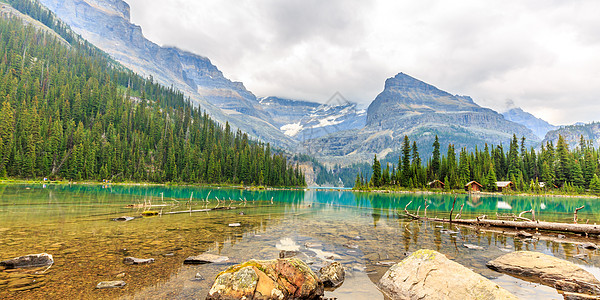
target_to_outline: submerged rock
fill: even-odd
[[[126,284],[126,282],[122,281],[105,281],[97,284],[96,289],[116,288],[124,287]]]
[[[431,250],[418,250],[401,262],[391,267],[384,275],[378,283],[379,288],[391,299],[519,299],[489,280],[461,265],[448,259],[441,253]]]
[[[526,251],[519,251],[506,254],[487,263],[488,267],[497,271],[517,276],[526,280],[537,282],[553,287],[561,291],[596,295],[600,295],[600,282],[592,274],[571,262],[548,255],[542,253]]]
[[[583,244],[582,245],[582,246],[584,249],[593,250],[599,249],[597,245],[593,243],[588,242]]]
[[[300,253],[299,251],[293,251],[281,250],[279,254],[279,258],[289,258],[294,257]]]
[[[525,231],[520,231],[517,233],[517,237],[524,238],[532,238],[533,236],[534,235]]]
[[[477,250],[482,250],[485,249],[481,246],[472,244],[464,244],[463,246],[468,249]]]
[[[113,221],[118,221],[122,222],[129,221],[135,219],[134,217],[126,216],[123,216],[113,219]]]
[[[319,280],[316,274],[301,260],[294,258],[282,259],[261,261],[259,260],[253,260],[237,265],[231,267],[219,274],[211,288],[206,299],[318,299],[324,294],[323,285]]]
[[[203,253],[203,254],[197,256],[193,256],[189,257],[184,260],[184,264],[198,264],[217,263],[221,263],[228,262],[229,258],[225,256],[221,256],[207,253]]]
[[[52,255],[45,253],[35,254],[27,255],[7,260],[0,262],[0,266],[4,266],[8,269],[21,268],[40,267],[49,266],[54,263]]]
[[[126,257],[123,259],[123,263],[130,265],[146,264],[153,263],[154,263],[155,260],[153,258],[143,259],[132,257]]]
[[[332,287],[336,288],[340,286],[344,282],[345,276],[345,271],[342,265],[338,262],[334,262],[324,267],[319,270],[320,276],[320,280],[325,287]]]

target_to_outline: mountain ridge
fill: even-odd
[[[272,117],[262,109],[255,96],[244,87],[243,83],[230,81],[222,73],[208,58],[172,47],[162,47],[145,38],[140,26],[130,23],[129,5],[120,0],[39,0],[54,12],[77,32],[92,43],[108,53],[116,60],[141,75],[150,77],[162,84],[168,86],[172,85],[183,92],[221,123],[229,122],[234,128],[239,128],[255,137],[290,150],[297,143],[283,134],[279,129],[272,125]]]
[[[311,140],[306,145],[312,152],[321,156],[331,156],[332,161],[338,162],[342,160],[350,162],[371,159],[375,153],[382,159],[391,153],[398,154],[405,134],[417,142],[419,149],[430,149],[437,134],[442,145],[454,144],[456,149],[464,147],[470,149],[487,144],[508,144],[514,135],[526,137],[528,145],[536,145],[540,140],[532,131],[521,125],[507,120],[500,114],[490,109],[479,106],[470,97],[453,95],[403,73],[399,73],[395,76],[387,79],[383,90],[370,105],[367,111],[367,124],[363,128],[335,133],[326,137]]]
[[[560,127],[551,124],[544,120],[540,118],[535,117],[534,115],[519,108],[512,108],[502,113],[502,114],[506,119],[513,122],[518,123],[532,130],[540,139],[544,139],[545,136],[548,132],[559,128]]]

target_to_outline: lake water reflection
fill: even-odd
[[[75,298],[94,299],[134,298],[139,299],[153,298],[204,299],[216,274],[228,265],[182,265],[183,260],[188,256],[206,252],[228,256],[234,261],[277,258],[281,250],[293,250],[315,270],[333,260],[341,262],[347,270],[347,279],[339,289],[326,292],[326,296],[341,299],[384,299],[375,284],[392,263],[400,261],[410,252],[423,248],[434,249],[503,286],[524,299],[561,299],[554,289],[528,283],[487,269],[484,263],[509,251],[528,250],[543,252],[578,263],[596,274],[599,260],[597,251],[584,250],[575,243],[586,240],[572,234],[560,240],[548,235],[536,240],[523,240],[499,231],[478,230],[462,226],[407,220],[400,216],[409,202],[408,210],[415,212],[418,208],[422,216],[427,200],[429,216],[447,217],[454,200],[453,195],[392,194],[356,193],[348,191],[315,190],[285,191],[252,191],[231,189],[152,186],[30,185],[0,185],[0,260],[27,254],[46,252],[54,255],[55,263],[49,270],[0,270],[0,298],[39,299]],[[485,214],[492,217],[497,213],[517,213],[534,208],[539,220],[572,222],[574,208],[585,205],[578,218],[593,223],[599,222],[597,199],[528,197],[472,196],[458,195],[455,206],[456,213],[462,205],[464,218]],[[94,288],[99,281],[124,280],[128,284],[121,289],[98,290]],[[127,256],[156,259],[154,264],[136,266],[124,265],[121,260]],[[142,204],[156,205],[150,209],[163,212],[162,216],[140,217]],[[188,210],[194,210],[219,207],[233,207],[237,209],[175,214],[167,213]],[[127,222],[111,221],[119,216],[132,216],[137,218]],[[481,245],[485,250],[468,250],[463,244]],[[241,223],[240,227],[229,227],[230,223]]]

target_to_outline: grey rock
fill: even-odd
[[[379,281],[378,286],[389,298],[394,299],[492,299],[519,299],[491,281],[461,265],[448,259],[441,253],[431,250],[418,250],[401,262],[391,267]]]
[[[518,237],[523,238],[532,238],[533,236],[533,234],[523,231],[519,231],[517,234]]]
[[[96,289],[116,288],[120,288],[125,286],[126,284],[126,282],[122,281],[104,281],[97,284]]]
[[[187,258],[184,260],[184,264],[198,264],[217,263],[222,263],[229,262],[229,258],[225,256],[221,256],[207,253],[203,253],[203,254],[196,256],[191,256]]]
[[[146,264],[153,263],[156,261],[153,258],[143,259],[132,257],[126,257],[123,259],[123,263],[130,265]]]
[[[115,221],[119,221],[123,222],[128,221],[135,219],[134,217],[126,216],[121,216],[123,217],[119,217],[112,220]]]
[[[281,250],[279,254],[279,258],[285,258],[296,257],[294,256],[298,255],[299,251],[291,250]]]
[[[342,245],[344,246],[342,247],[345,247],[351,249],[357,249],[360,247],[356,244],[352,243],[346,243]]]
[[[322,246],[322,244],[320,243],[307,242],[303,245],[307,248],[321,248]]]
[[[19,257],[3,261],[0,262],[0,266],[4,266],[8,269],[21,268],[40,267],[49,266],[54,263],[53,256],[49,254],[45,253],[39,254],[32,254]]]
[[[343,266],[338,262],[334,262],[320,269],[319,272],[320,275],[319,280],[323,283],[324,287],[331,287],[336,288],[340,286],[344,282],[345,276],[345,270]]]
[[[583,244],[582,243],[582,247],[585,249],[591,250],[595,250],[598,249],[598,245],[597,245],[593,243],[588,242]]]
[[[472,244],[464,244],[463,246],[468,249],[477,250],[483,250],[485,249],[481,246],[476,245]]]
[[[523,279],[534,282],[539,282],[562,291],[587,294],[596,295],[600,295],[600,282],[592,274],[571,262],[548,255],[542,253],[526,251],[518,251],[512,253],[506,254],[487,263],[488,267],[496,271],[518,276]]]

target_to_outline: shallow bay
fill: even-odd
[[[548,234],[534,240],[516,238],[513,233],[499,230],[479,230],[468,227],[409,220],[400,217],[409,201],[408,209],[423,215],[426,200],[428,216],[447,217],[455,196],[436,194],[383,194],[328,190],[311,190],[252,191],[237,189],[154,186],[35,185],[0,185],[0,260],[29,254],[46,252],[54,256],[55,264],[49,269],[0,270],[0,298],[43,299],[72,297],[77,299],[154,298],[202,299],[208,291],[216,274],[228,264],[182,265],[186,257],[206,252],[230,257],[233,262],[241,262],[251,259],[277,259],[281,250],[294,251],[316,271],[330,261],[340,261],[348,271],[344,285],[334,291],[327,291],[326,296],[341,299],[385,299],[374,285],[392,263],[401,261],[408,253],[424,248],[436,250],[495,282],[524,299],[561,298],[553,289],[529,283],[492,271],[485,267],[486,262],[510,251],[523,250],[539,251],[572,261],[598,274],[598,251],[582,249],[577,243],[598,240],[571,235],[559,240],[556,234]],[[457,195],[455,214],[463,204],[462,216],[466,218],[484,214],[494,217],[496,213],[517,213],[534,208],[538,220],[572,222],[574,208],[585,205],[578,219],[592,223],[599,222],[600,205],[596,199],[509,196],[479,196]],[[124,280],[127,284],[124,288],[96,290],[98,281]],[[155,258],[155,263],[144,265],[124,265],[123,257]],[[142,212],[150,210],[163,213],[157,216],[141,217]],[[122,216],[130,216],[136,219],[122,222],[112,220]],[[196,212],[189,211],[223,207],[231,209]],[[481,246],[483,250],[465,248],[464,243]],[[187,213],[167,214],[181,211]]]

